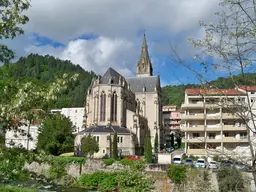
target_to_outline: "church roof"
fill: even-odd
[[[160,87],[159,78],[158,76],[149,76],[145,77],[134,77],[126,78],[127,81],[130,85],[131,90],[135,93],[140,92],[155,92],[155,87],[159,88]]]
[[[117,126],[90,126],[89,128],[85,129],[77,134],[90,133],[109,133],[126,134],[131,134],[131,131],[130,133],[129,129],[123,127]]]
[[[125,78],[112,68],[110,67],[105,73],[100,80],[100,84],[110,84],[108,83],[113,84],[119,84],[119,80],[120,78],[123,79]],[[111,79],[111,83],[110,82]]]

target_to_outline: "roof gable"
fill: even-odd
[[[119,84],[120,77],[122,79],[123,79],[125,78],[112,68],[110,67],[105,73],[100,80],[100,84]]]

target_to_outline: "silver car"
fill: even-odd
[[[215,161],[210,161],[208,164],[208,168],[211,169],[217,169],[218,167],[217,162]]]

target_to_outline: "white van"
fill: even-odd
[[[181,156],[175,155],[172,160],[172,164],[182,164],[182,160]]]

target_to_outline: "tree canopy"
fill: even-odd
[[[60,155],[61,153],[70,152],[74,150],[74,135],[72,134],[73,126],[70,120],[62,115],[57,113],[58,114],[51,115],[46,118],[43,122],[42,126],[39,129],[38,141],[37,146],[37,150],[41,150],[46,152],[46,153],[54,155]]]
[[[83,138],[81,142],[81,145],[82,153],[86,156],[92,157],[95,152],[96,154],[99,150],[99,144],[95,137],[92,137],[90,134],[84,137]]]

